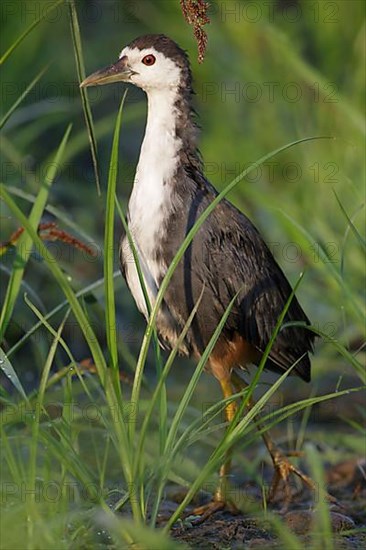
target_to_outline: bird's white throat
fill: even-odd
[[[179,150],[181,146],[181,140],[176,137],[176,123],[178,115],[176,105],[178,90],[176,88],[169,90],[155,90],[148,91],[148,112],[146,128],[128,209],[128,223],[139,258],[150,300],[153,304],[158,288],[158,282],[168,267],[156,261],[155,251],[161,239],[161,234],[165,226],[164,221],[168,216],[172,208],[171,194],[172,190],[171,181],[176,172],[179,159]],[[140,310],[146,315],[146,307],[134,263],[130,255],[126,274],[131,291]],[[124,247],[128,246],[125,241]]]
[[[174,89],[169,91],[155,90],[148,92],[148,112],[146,129],[129,204],[129,220],[130,228],[139,245],[147,252],[153,247],[157,235],[155,234],[162,226],[163,219],[170,210],[171,206],[170,198],[171,190],[169,183],[175,174],[179,160],[178,152],[181,147],[181,140],[176,137],[176,130],[177,110],[175,104],[178,90]]]

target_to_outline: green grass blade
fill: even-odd
[[[83,154],[88,144],[90,145],[90,137],[85,132],[84,128],[74,135],[70,140],[69,146],[65,156],[65,162],[67,163],[76,158],[79,154]],[[93,124],[95,139],[109,136],[111,131],[115,124],[115,112],[111,115],[105,116]],[[130,122],[138,121],[143,114],[140,103],[134,105],[130,104],[128,109],[124,114],[124,125],[132,123]]]
[[[54,423],[52,427],[54,433],[44,430],[39,430],[39,438],[41,442],[48,447],[50,453],[58,463],[62,464],[84,487],[89,497],[95,500],[100,499],[100,492],[95,481],[95,476],[92,470],[78,454],[69,436],[67,428],[64,421],[58,424]]]
[[[170,354],[159,379],[152,397],[149,402],[149,406],[144,418],[143,424],[141,428],[139,440],[137,448],[137,456],[142,456],[145,441],[149,424],[152,420],[152,416],[155,404],[162,391],[164,391],[164,397],[166,397],[165,388],[165,382],[175,359],[190,327],[195,316],[203,295],[203,288],[201,294],[198,300],[189,316],[187,321],[181,333],[178,338],[176,343]],[[157,489],[157,493],[154,497],[154,501],[150,517],[150,523],[153,527],[156,521],[160,503],[164,487],[165,477],[160,475],[160,482]],[[163,461],[166,461],[167,448],[167,435],[164,434],[164,438]],[[166,473],[169,474],[169,469],[166,467]]]
[[[302,410],[312,407],[317,404],[351,394],[352,393],[366,390],[365,385],[360,387],[350,388],[343,390],[334,392],[324,395],[306,398],[295,403],[291,403],[282,407],[278,410],[272,411],[267,415],[261,416],[261,425],[264,427],[257,433],[262,433],[286,419]]]
[[[55,3],[41,10],[41,15],[32,22],[27,28],[13,43],[3,54],[0,59],[0,67],[14,51],[32,31],[40,22],[44,19],[57,7],[62,4],[63,4],[64,0],[57,0]]]
[[[151,311],[151,305],[148,293],[143,274],[137,250],[131,233],[122,210],[116,197],[116,205],[119,215],[122,224],[127,237],[130,248],[131,249],[139,280],[143,294],[148,313],[152,312]]]
[[[0,426],[1,448],[2,446],[3,455],[7,464],[12,478],[15,483],[18,483],[20,479],[25,478],[22,475],[21,469],[18,465],[15,455],[11,446],[9,442],[9,438],[4,428],[4,424],[5,423],[1,422]]]
[[[334,550],[333,539],[333,535],[331,523],[329,504],[326,497],[327,493],[325,489],[326,483],[321,458],[313,445],[308,444],[306,445],[307,455],[311,470],[312,478],[316,484],[318,491],[317,495],[318,499],[315,520],[315,528],[312,533],[313,537],[313,547],[322,548],[325,550]]]
[[[351,229],[363,251],[366,251],[366,241],[360,234],[354,224],[352,220],[347,213],[337,194],[335,190],[333,189],[334,194],[338,204],[349,225],[350,230]],[[363,204],[357,211],[357,214],[361,209],[365,208]]]
[[[122,210],[116,199],[116,204],[128,241],[135,265],[148,313],[151,314],[151,305],[136,246]],[[162,386],[160,394],[160,428],[159,432],[160,438],[160,448],[162,453],[165,445],[166,433],[167,403],[166,392]],[[159,380],[162,375],[161,358],[159,342],[155,324],[154,322],[151,327],[147,326],[145,330],[152,330],[152,334],[154,345],[156,368]],[[132,394],[133,394],[133,402],[137,403],[139,398],[145,362],[141,362],[140,368],[135,370]],[[130,426],[130,440],[132,441],[134,437],[134,426]]]
[[[42,372],[37,399],[37,405],[35,408],[34,418],[32,422],[32,432],[31,449],[29,469],[30,469],[30,486],[34,489],[36,481],[36,467],[38,443],[41,415],[44,411],[44,400],[47,382],[51,369],[64,325],[68,316],[68,312],[67,311],[57,331],[54,335],[54,338],[52,343]],[[37,315],[42,319],[42,315],[34,307],[34,311],[37,311]]]
[[[180,401],[176,412],[172,421],[168,436],[166,445],[168,454],[171,449],[184,413],[192,397],[195,388],[205,365],[217,341],[226,322],[232,308],[239,294],[238,292],[230,302],[224,313],[211,338],[209,343],[203,353],[191,378],[184,394]]]
[[[0,347],[0,367],[2,371],[3,371],[5,375],[25,400],[28,401],[28,399],[23,387],[18,377],[16,372],[4,351]]]
[[[110,355],[111,363],[112,368],[118,371],[117,331],[115,310],[114,281],[113,275],[114,271],[114,222],[116,185],[118,172],[118,163],[119,143],[123,109],[127,92],[126,90],[122,98],[115,126],[108,177],[108,182],[106,204],[106,211],[104,239],[104,266],[105,288],[105,295],[106,309],[105,313],[107,342]]]
[[[273,345],[276,338],[280,330],[284,325],[284,319],[299,286],[305,274],[301,273],[289,296],[285,305],[278,319],[277,319],[275,327],[270,339],[265,349],[255,374],[241,405],[238,409],[236,416],[239,417],[249,402],[251,397],[263,371]],[[285,378],[296,364],[295,362],[287,372]],[[257,403],[251,410],[251,411],[255,410]],[[236,425],[233,422],[233,427]],[[280,379],[282,382],[282,377]]]
[[[48,65],[42,69],[17,99],[14,103],[4,115],[0,122],[0,130],[1,130],[13,113],[24,99],[27,96],[49,68],[49,65]]]
[[[39,310],[29,299],[25,293],[24,300],[27,305],[38,319],[42,326],[46,328],[53,337],[58,339],[59,344],[64,350],[69,359],[71,364],[75,364],[76,363],[75,359],[71,353],[69,347],[61,335],[58,335],[56,330],[49,324],[46,318]],[[66,320],[69,315],[70,310],[69,308],[65,314]],[[40,387],[43,385],[41,383]]]
[[[280,211],[281,215],[285,221],[290,222],[291,226],[296,229],[299,233],[307,242],[310,246],[310,250],[317,250],[319,258],[331,275],[332,277],[338,284],[343,291],[348,300],[349,305],[352,309],[359,320],[364,323],[366,319],[365,313],[355,295],[342,277],[340,272],[336,268],[333,263],[328,261],[328,257],[325,250],[323,248],[312,236],[309,231],[297,222],[288,214],[286,212]]]
[[[182,331],[177,340],[176,344],[170,353],[165,365],[161,376],[155,389],[153,394],[149,400],[149,405],[146,413],[143,422],[139,436],[139,442],[137,448],[137,455],[142,454],[144,441],[146,436],[149,423],[151,420],[152,414],[160,392],[164,384],[179,350],[190,327],[199,306],[201,298],[200,298],[194,307]]]
[[[24,270],[30,256],[32,247],[32,239],[28,232],[24,232],[20,238],[16,250],[16,259],[14,263],[11,277],[8,285],[0,318],[0,342],[3,337],[12,314],[22,281]],[[26,224],[36,231],[45,207],[52,184],[57,174],[57,171],[63,155],[72,127],[70,124],[65,133],[55,156],[54,162],[48,168],[43,183],[40,188],[37,198],[32,208]]]
[[[281,515],[270,512],[271,513],[266,512],[266,518],[270,523],[279,536],[281,544],[283,545],[279,547],[288,550],[316,550],[316,547],[310,547],[308,545],[304,545],[301,539],[296,536],[294,532],[285,524]]]
[[[108,507],[104,507],[104,514],[100,516],[99,523],[110,530],[114,536],[115,543],[116,547],[121,548],[121,541],[124,540],[128,544],[128,548],[138,548],[140,550],[150,550],[154,549],[165,550],[189,550],[189,547],[185,544],[172,540],[160,531],[152,529],[149,527],[140,525],[138,526],[129,519],[121,518],[111,512]],[[122,548],[127,548],[124,544]]]
[[[331,336],[317,327],[316,326],[308,325],[306,328],[310,330],[322,338],[324,342],[331,343],[338,352],[351,364],[358,374],[363,382],[366,382],[366,375],[364,367],[356,358],[356,357],[351,353],[335,338]],[[282,326],[303,326],[303,323],[292,322],[290,323],[286,323]]]
[[[21,339],[13,345],[8,352],[8,357],[12,356],[16,351],[20,349],[23,344],[42,326],[42,322],[40,321],[33,325]],[[89,294],[96,290],[104,285],[104,277],[92,283],[76,293],[75,294],[76,298],[80,298]],[[54,316],[70,305],[67,299],[58,305],[50,311],[44,316],[44,320],[50,320]],[[114,272],[114,278],[115,278],[120,276],[120,272]]]
[[[96,140],[92,113],[86,89],[80,88],[81,99],[89,141],[91,155],[94,169],[95,179],[98,195],[100,195],[100,185],[98,165],[98,159],[97,140]],[[76,68],[78,75],[79,83],[85,79],[85,70],[83,52],[81,44],[80,28],[75,4],[74,0],[69,0],[67,3],[69,7],[69,12],[71,29],[72,41],[74,47],[74,51],[76,64]]]

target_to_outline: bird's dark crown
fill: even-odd
[[[128,44],[128,48],[148,49],[152,47],[166,56],[174,60],[177,65],[183,68],[187,67],[189,68],[190,64],[188,56],[185,50],[184,50],[175,42],[167,36],[163,34],[151,34],[138,37]]]
[[[177,43],[164,34],[151,34],[149,35],[145,35],[138,37],[128,44],[128,48],[134,49],[135,48],[142,50],[152,48],[161,53],[166,57],[172,60],[181,70],[181,82],[182,88],[186,88],[190,92],[188,96],[193,93],[192,86],[192,75],[190,65],[190,61],[187,52],[180,47]]]

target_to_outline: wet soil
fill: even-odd
[[[215,513],[201,524],[196,525],[197,518],[194,514],[194,507],[210,499],[207,495],[200,495],[187,511],[185,517],[174,525],[171,534],[172,538],[185,544],[191,548],[216,550],[253,549],[284,549],[284,542],[278,534],[261,507],[262,497],[260,488],[249,481],[243,481],[240,493],[243,498],[236,503],[239,509],[238,514],[226,509]],[[331,528],[333,535],[332,547],[338,550],[358,550],[366,547],[366,461],[360,458],[341,462],[326,469],[326,489],[335,501],[329,504]],[[292,488],[292,499],[286,511],[283,510],[284,493],[279,490],[276,501],[268,508],[299,540],[301,546],[314,549],[321,539],[313,537],[318,528],[317,523],[319,515],[318,495],[313,494],[305,488],[295,489],[295,482]],[[161,512],[159,524],[163,525],[176,508],[183,495],[173,488],[168,493]],[[270,479],[270,465],[265,465],[263,472],[264,477]],[[250,505],[246,507],[245,496],[250,500]],[[292,544],[288,541],[285,548],[290,548]]]

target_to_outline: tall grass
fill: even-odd
[[[94,125],[90,100],[83,96],[82,103],[87,123],[87,132],[62,121],[62,137],[53,148],[44,145],[45,178],[26,174],[31,193],[17,186],[17,177],[1,184],[0,191],[5,216],[11,217],[13,225],[26,228],[15,249],[5,255],[1,274],[8,280],[2,306],[0,330],[3,339],[0,366],[6,377],[0,396],[2,404],[1,419],[2,500],[4,504],[1,516],[2,548],[85,548],[100,544],[114,549],[134,544],[144,548],[171,548],[183,546],[169,539],[169,531],[199,490],[216,485],[218,468],[228,450],[241,444],[241,452],[259,441],[254,418],[262,411],[262,432],[302,412],[305,418],[312,406],[362,390],[366,375],[357,353],[348,344],[350,325],[358,337],[365,318],[360,303],[360,265],[365,241],[349,201],[336,191],[337,217],[342,220],[344,239],[342,269],[329,261],[330,230],[314,220],[314,225],[304,224],[301,209],[291,199],[273,214],[271,200],[258,188],[245,186],[246,196],[254,210],[263,209],[286,234],[303,248],[310,267],[294,287],[300,292],[312,282],[327,286],[335,296],[342,296],[344,328],[332,337],[320,326],[310,327],[327,343],[319,352],[323,362],[341,361],[352,374],[354,387],[336,388],[287,404],[266,415],[265,407],[287,377],[287,372],[265,391],[250,412],[244,407],[261,381],[265,357],[246,391],[232,397],[243,401],[234,422],[229,428],[218,421],[229,400],[217,399],[202,415],[195,405],[204,366],[230,311],[230,303],[204,354],[175,402],[170,398],[179,345],[195,316],[197,303],[174,349],[166,356],[160,355],[154,323],[167,287],[177,265],[194,236],[220,200],[239,189],[239,184],[273,159],[287,159],[293,150],[304,158],[316,143],[321,150],[327,140],[316,141],[312,138],[275,139],[284,144],[243,169],[222,191],[189,232],[170,266],[154,304],[147,304],[150,316],[139,347],[130,350],[117,333],[120,313],[116,308],[117,286],[121,284],[115,269],[116,246],[115,229],[116,210],[124,225],[125,200],[116,199],[118,180],[125,166],[119,152],[126,141],[128,123],[141,111],[123,96],[118,114],[106,114]],[[51,212],[57,220],[89,240],[90,229],[50,201],[60,168],[86,150],[91,142],[94,175],[104,173],[98,161],[96,141],[111,131],[115,125],[105,186],[100,182],[103,204],[82,200],[81,207],[91,218],[103,216],[103,257],[92,281],[85,281],[72,266],[52,255],[36,230],[44,213]],[[172,483],[186,487],[187,493],[160,531],[156,528],[165,495]],[[303,548],[303,543],[268,508],[265,500],[265,516],[286,548]],[[328,502],[322,497],[318,524],[313,535],[313,547],[331,546]],[[82,38],[73,1],[69,13],[79,78],[83,76]],[[9,45],[1,61],[11,64],[17,51],[32,33],[40,32],[42,16]],[[3,118],[5,132],[33,88],[45,76],[42,72],[11,104]],[[325,490],[321,459],[310,446],[305,451],[307,461],[321,492]],[[21,150],[10,132],[4,136],[4,154],[8,160],[19,158]],[[305,64],[288,51],[289,64],[309,79]],[[130,366],[132,383],[121,380],[121,364]],[[221,34],[237,40],[236,29],[228,22]],[[37,382],[27,386],[26,370],[38,371]],[[285,309],[266,351],[266,357],[283,320]],[[92,369],[84,368],[82,352],[92,359]],[[161,19],[178,15],[161,6]],[[281,35],[276,25],[272,25],[269,41]],[[29,135],[41,133],[37,120],[29,130]],[[75,326],[76,345],[66,327]],[[329,294],[325,306],[332,308],[335,298]],[[11,333],[17,326],[23,327],[16,339]],[[205,460],[199,458],[198,449],[205,447]],[[42,328],[42,341],[38,344],[35,338]],[[133,318],[133,310],[125,310],[124,316]],[[247,510],[249,506],[240,500],[237,505]],[[310,262],[315,246],[317,262]],[[138,263],[132,239],[133,260]],[[151,362],[156,367],[152,383]],[[259,505],[251,511],[260,516]],[[46,285],[35,284],[39,276]],[[352,120],[359,121],[357,108]],[[334,135],[324,131],[315,135]],[[229,151],[228,163],[235,153]],[[56,299],[48,299],[49,290]],[[24,131],[24,142],[30,143]],[[30,364],[38,356],[38,364]]]

